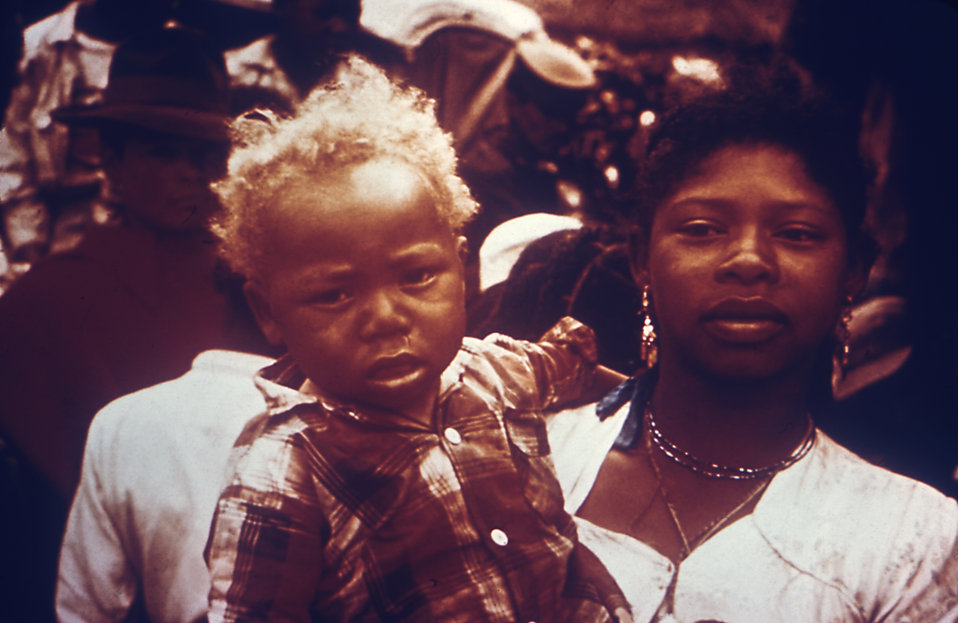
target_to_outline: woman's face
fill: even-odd
[[[794,371],[810,370],[820,345],[833,328],[843,300],[851,291],[844,224],[828,193],[808,176],[800,156],[783,148],[764,144],[731,144],[712,153],[658,208],[653,219],[646,270],[659,338],[659,358],[663,365],[678,365],[715,378],[746,381],[770,378]]]

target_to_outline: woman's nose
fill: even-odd
[[[719,266],[717,275],[720,280],[729,280],[738,281],[744,284],[751,284],[762,281],[776,281],[779,276],[779,269],[777,259],[770,241],[766,239],[757,228],[747,228],[730,238],[728,250],[725,258]]]
[[[375,340],[396,335],[406,335],[410,328],[410,316],[401,301],[401,293],[391,291],[385,289],[372,292],[366,297],[360,317],[360,337],[365,340]]]

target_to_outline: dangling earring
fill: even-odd
[[[645,284],[642,291],[641,309],[639,314],[643,319],[642,324],[640,348],[640,354],[641,358],[645,363],[647,368],[651,368],[655,366],[657,362],[657,337],[654,326],[652,322],[649,295],[649,286]]]
[[[832,379],[833,391],[837,391],[839,384],[845,377],[850,359],[850,348],[851,334],[849,326],[852,316],[852,307],[853,299],[850,294],[846,298],[839,323],[836,332],[838,343],[835,354],[833,357],[833,368]]]
[[[844,370],[848,367],[849,361],[851,334],[849,324],[852,318],[853,298],[849,294],[846,298],[839,325],[840,355],[840,361],[844,377]]]

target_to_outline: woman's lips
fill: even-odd
[[[709,308],[703,317],[706,329],[713,337],[721,341],[738,344],[756,344],[770,340],[783,330],[788,323],[788,319],[782,310],[767,300],[759,298],[727,298]]]
[[[772,338],[784,329],[784,323],[767,319],[723,319],[710,320],[706,322],[706,328],[713,337],[725,342],[743,344],[755,344],[765,342]]]

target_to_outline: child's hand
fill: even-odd
[[[619,607],[614,610],[613,616],[617,623],[634,623],[630,613],[627,609]]]
[[[583,390],[576,400],[563,405],[563,409],[582,405],[597,401],[601,399],[613,389],[625,381],[628,377],[616,371],[601,365],[597,365],[594,370],[591,385]]]
[[[628,379],[628,377],[612,369],[606,367],[602,365],[597,365],[595,371],[595,377],[593,385],[596,389],[601,389],[602,395],[608,392]]]

